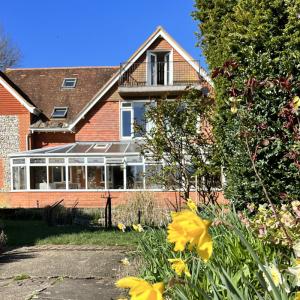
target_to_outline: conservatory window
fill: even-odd
[[[13,178],[13,190],[25,190],[26,188],[26,167],[24,166],[16,166],[12,168]]]
[[[37,190],[46,190],[48,186],[47,185],[47,170],[46,166],[30,166],[30,189]]]
[[[109,189],[123,189],[124,187],[124,169],[123,165],[111,165],[107,166],[107,178],[108,180],[107,184]]]
[[[126,181],[127,185],[126,188],[129,189],[141,189],[143,188],[144,174],[143,169],[143,165],[127,165],[126,168]]]
[[[105,189],[105,173],[104,166],[88,166],[87,169],[88,189]]]
[[[66,171],[64,166],[49,166],[49,189],[66,189]]]
[[[86,185],[85,166],[69,166],[69,189],[85,189]]]

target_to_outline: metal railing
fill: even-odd
[[[200,82],[199,71],[198,69],[198,73],[191,65],[188,61],[168,61],[166,62],[149,62],[151,63],[144,62],[138,63],[134,63],[128,67],[129,63],[121,64],[120,69],[121,74],[119,82],[119,87],[160,86],[178,86],[194,85]],[[198,67],[200,62],[194,60],[192,63]]]

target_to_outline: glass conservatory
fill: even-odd
[[[161,190],[162,187],[154,183],[151,177],[158,172],[162,165],[146,157],[140,156],[140,148],[137,143],[129,142],[93,143],[78,142],[61,146],[33,150],[10,155],[11,179],[11,183],[12,191],[56,191],[65,190],[69,191],[104,190]]]

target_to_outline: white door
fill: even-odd
[[[164,58],[164,85],[169,85],[170,83],[171,74],[170,71],[170,53],[167,53]]]
[[[150,53],[149,55],[148,72],[148,85],[157,85],[157,57],[154,53]]]

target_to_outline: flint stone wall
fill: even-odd
[[[11,176],[10,171],[10,166],[8,156],[9,154],[19,152],[20,147],[19,126],[19,120],[17,116],[8,115],[6,116],[0,115],[0,158],[3,159],[4,170],[3,175],[4,176],[3,181],[3,187],[0,187],[0,191],[10,191],[10,180]]]

